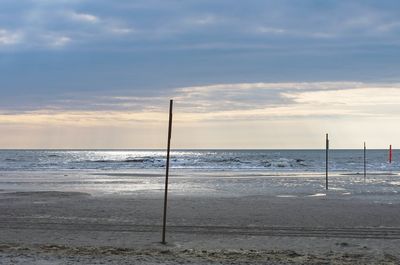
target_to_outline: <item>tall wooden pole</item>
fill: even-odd
[[[329,141],[328,134],[326,134],[326,190],[328,190],[328,161]]]
[[[165,236],[166,234],[166,224],[167,208],[168,188],[169,169],[170,157],[170,144],[171,140],[172,124],[173,103],[173,100],[170,100],[169,113],[169,125],[168,130],[167,151],[166,170],[165,187],[164,202],[163,223],[162,239],[161,244],[166,244]]]
[[[364,142],[364,183],[366,180],[366,142]]]

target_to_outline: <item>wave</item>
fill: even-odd
[[[240,163],[247,164],[252,162],[244,161],[243,161],[237,157],[233,157],[235,158],[213,158],[215,159],[210,158],[204,159],[204,162],[219,163]]]
[[[84,162],[93,163],[149,163],[160,162],[161,160],[162,159],[148,158],[125,158],[127,159],[117,160],[108,159],[92,160],[87,160]]]
[[[166,158],[163,153],[151,151],[128,151],[124,152],[90,151],[61,151],[57,152],[35,151],[28,153],[24,151],[2,151],[0,155],[0,170],[31,170],[38,169],[42,170],[67,169],[103,169],[107,170],[130,169],[155,169],[165,167]],[[325,155],[324,150],[300,150],[245,151],[225,151],[180,151],[171,154],[171,167],[178,169],[228,169],[249,170],[253,169],[271,171],[325,171]],[[333,150],[330,157],[329,169],[333,171],[362,172],[363,166],[363,161],[359,151],[350,150],[342,151]],[[387,161],[386,151],[377,150],[369,153],[367,164],[368,171],[396,172],[400,170],[400,163],[394,160],[390,165]]]
[[[145,163],[149,162],[153,163],[154,162],[161,161],[158,159],[156,159],[152,157],[140,157],[138,158],[127,158],[123,161],[125,162],[132,163]]]
[[[4,159],[4,161],[11,162],[16,162],[21,160],[17,159],[11,158],[8,158]]]
[[[207,158],[202,159],[190,158],[172,158],[171,161],[172,165],[182,166],[187,167],[202,167],[224,165],[228,165],[240,168],[242,165],[247,167],[250,166],[260,167],[285,168],[296,167],[303,166],[301,167],[307,166],[304,159],[294,159],[280,158],[271,160],[267,160],[263,162],[255,161],[244,161],[236,157],[232,158],[217,158],[213,159]],[[161,166],[165,163],[165,159],[150,157],[137,157],[135,158],[128,158],[120,160],[93,160],[88,162],[105,163],[136,163],[151,164],[154,166]]]
[[[268,160],[263,162],[263,165],[266,167],[283,168],[290,167],[294,167],[303,166],[301,167],[307,166],[304,159],[292,159],[281,158],[274,160],[270,161]]]
[[[47,155],[47,157],[63,157],[60,155],[54,154],[51,154]]]

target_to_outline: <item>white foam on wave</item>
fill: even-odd
[[[337,190],[341,191],[346,190],[345,188],[333,187],[331,187],[330,190]]]
[[[327,195],[324,193],[317,193],[315,194],[309,195],[306,197],[322,197]]]

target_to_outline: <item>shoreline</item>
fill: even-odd
[[[49,260],[54,263],[67,264],[100,264],[105,261],[109,264],[177,264],[181,263],[206,264],[317,264],[325,263],[344,264],[394,264],[400,262],[400,216],[398,204],[376,204],[369,201],[354,199],[350,200],[335,196],[300,198],[279,198],[271,196],[249,196],[229,198],[194,198],[172,195],[169,204],[167,234],[167,246],[160,244],[162,199],[158,198],[135,198],[127,196],[102,197],[70,192],[31,192],[27,193],[22,192],[0,197],[0,216],[0,264],[8,264],[11,260],[17,264],[43,264],[38,261]]]
[[[344,176],[332,177],[332,189],[326,192],[323,188],[323,180],[312,178],[242,177],[234,172],[224,172],[225,178],[195,175],[172,178],[168,207],[167,230],[167,246],[161,245],[162,197],[163,175],[140,175],[143,173],[109,172],[96,175],[79,172],[64,177],[65,172],[59,172],[57,176],[35,172],[6,174],[2,172],[2,184],[13,178],[13,184],[4,185],[0,194],[0,264],[44,264],[48,263],[71,264],[176,264],[184,263],[203,264],[395,264],[400,262],[400,197],[397,192],[399,186],[390,184],[397,176],[376,176],[364,185],[359,177]],[[38,181],[36,191],[26,178],[30,174],[31,179]],[[110,192],[95,192],[87,187],[99,189],[107,188]],[[151,190],[131,190],[141,184]],[[20,174],[17,181],[12,174]]]

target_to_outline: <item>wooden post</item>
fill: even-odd
[[[165,186],[164,202],[163,223],[162,239],[161,244],[166,244],[165,236],[166,234],[166,222],[167,208],[168,188],[169,169],[170,157],[170,144],[171,140],[172,124],[173,101],[174,100],[170,100],[169,113],[169,125],[168,130],[167,151],[166,169]]]
[[[328,157],[329,145],[329,141],[328,134],[326,134],[326,190],[328,190]]]
[[[366,180],[366,142],[364,142],[364,183]]]

